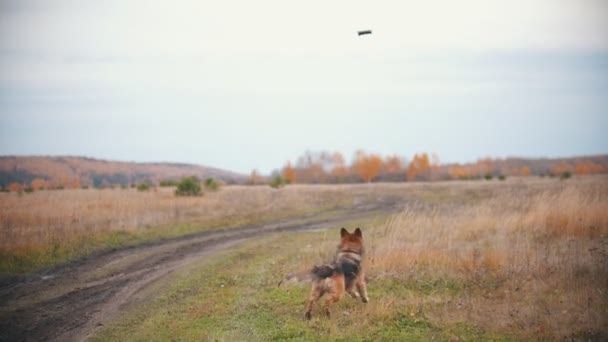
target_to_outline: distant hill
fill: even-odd
[[[79,186],[126,185],[145,182],[156,184],[163,180],[177,180],[185,176],[196,176],[201,180],[211,177],[218,179],[230,184],[246,182],[247,176],[216,168],[190,164],[170,163],[146,163],[111,161],[82,157],[67,156],[61,157],[39,156],[0,156],[0,186],[5,187],[9,184],[14,182],[25,185],[30,185],[33,180],[40,179],[48,182],[50,186],[55,187],[59,186],[72,187],[77,184]]]

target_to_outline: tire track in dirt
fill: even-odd
[[[346,221],[390,213],[395,209],[393,203],[383,203],[383,205],[361,208],[329,218],[321,219],[312,216],[286,219],[264,224],[252,225],[236,228],[203,232],[166,240],[121,249],[106,251],[56,268],[46,272],[25,277],[0,280],[0,341],[81,341],[92,335],[101,325],[139,301],[138,294],[174,271],[206,256],[252,238],[272,233],[328,229]]]

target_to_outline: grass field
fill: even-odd
[[[320,306],[313,310],[313,321],[303,321],[304,307],[309,288],[305,285],[277,288],[277,282],[286,274],[331,260],[338,237],[339,226],[329,231],[280,234],[247,243],[175,274],[172,282],[156,300],[133,310],[103,328],[94,340],[299,340],[516,340],[543,339],[606,340],[608,336],[608,285],[608,179],[604,177],[582,177],[566,181],[531,179],[502,182],[459,182],[430,184],[368,185],[339,188],[348,195],[365,194],[367,199],[390,196],[401,201],[400,211],[389,217],[377,216],[349,224],[349,228],[362,226],[367,247],[366,264],[370,303],[364,304],[345,297],[333,309],[333,319],[326,320]],[[317,187],[313,192],[333,187]]]
[[[108,247],[116,247],[207,230],[230,227],[273,220],[286,217],[313,213],[351,205],[353,196],[352,190],[342,191],[340,187],[292,187],[278,191],[265,186],[228,186],[217,192],[209,192],[200,197],[175,197],[171,188],[162,188],[158,191],[140,192],[130,189],[38,191],[31,194],[0,193],[0,275],[24,273],[78,257]]]

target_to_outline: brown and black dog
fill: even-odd
[[[287,276],[285,280],[310,280],[312,283],[312,287],[309,300],[306,308],[305,319],[311,320],[311,315],[312,307],[323,295],[327,294],[326,301],[326,312],[328,319],[330,316],[330,306],[334,303],[340,300],[346,290],[354,299],[360,299],[367,304],[368,299],[365,281],[365,277],[362,265],[362,260],[364,253],[363,239],[361,229],[357,228],[351,235],[345,228],[341,228],[341,240],[338,246],[335,260],[330,264],[323,265],[314,267],[310,270]],[[282,281],[278,284],[281,285]]]

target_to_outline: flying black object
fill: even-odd
[[[372,30],[363,30],[356,32],[358,33],[358,37],[359,36],[365,35],[372,34]]]

